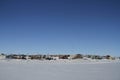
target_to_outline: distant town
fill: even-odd
[[[38,54],[35,55],[35,54],[30,55],[26,54],[7,54],[1,53],[0,56],[0,60],[7,59],[15,59],[30,60],[54,60],[65,59],[72,60],[76,59],[91,60],[95,60],[93,59],[100,60],[104,59],[109,60],[120,60],[120,57],[113,57],[110,55],[101,56],[99,55],[90,55],[76,54],[58,54],[50,55],[46,54],[48,55]]]

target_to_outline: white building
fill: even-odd
[[[5,55],[0,54],[0,60],[3,59],[7,58],[6,57]]]
[[[55,60],[59,60],[59,57],[52,57],[54,61]]]

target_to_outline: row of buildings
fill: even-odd
[[[103,59],[107,59],[111,60],[120,59],[120,57],[113,57],[109,55],[102,56],[96,55],[87,55],[77,54],[73,54],[67,55],[69,54],[64,55],[66,54],[54,55],[41,55],[43,54],[32,55],[18,54],[10,54],[8,55],[4,54],[0,54],[0,59],[20,59],[29,60],[27,59],[34,60],[52,60],[65,59],[70,59],[68,60],[77,59],[82,59],[86,60],[93,59],[99,59],[99,60]]]

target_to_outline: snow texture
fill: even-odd
[[[120,80],[120,62],[116,61],[90,61],[82,61],[76,60],[71,61],[67,60],[51,61],[46,61],[28,60],[1,60],[0,63],[0,80]]]

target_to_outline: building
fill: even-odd
[[[7,58],[6,57],[4,54],[0,54],[0,60],[3,59]]]

